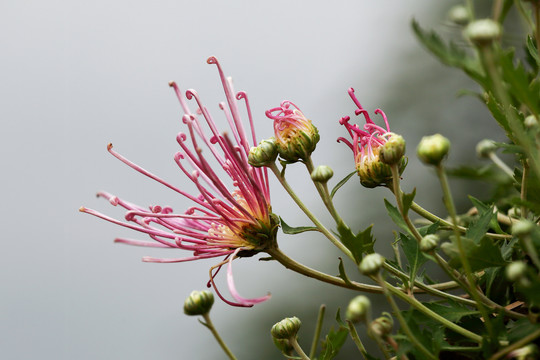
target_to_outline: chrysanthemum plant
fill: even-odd
[[[472,2],[450,9],[450,19],[469,46],[464,48],[442,39],[435,33],[425,31],[414,20],[412,26],[420,42],[443,63],[462,70],[480,85],[475,94],[507,134],[507,142],[480,141],[477,150],[490,164],[479,169],[467,166],[452,170],[445,167],[445,160],[451,149],[450,140],[439,134],[424,137],[417,147],[417,157],[438,175],[446,213],[433,214],[414,201],[416,190],[403,190],[399,182],[406,176],[405,138],[390,131],[389,122],[383,110],[367,111],[351,87],[347,92],[357,108],[354,119],[346,115],[339,120],[348,136],[337,139],[352,151],[351,173],[328,189],[334,171],[328,166],[315,166],[311,157],[322,134],[294,103],[285,101],[265,113],[274,123],[274,135],[266,140],[258,139],[254,131],[254,120],[246,93],[235,91],[217,59],[211,56],[207,62],[217,68],[226,101],[218,104],[228,125],[228,130],[219,128],[195,90],[182,92],[174,82],[170,83],[181,105],[185,130],[176,136],[180,151],[173,157],[179,169],[198,191],[194,194],[185,191],[183,184],[173,185],[127,159],[108,146],[108,151],[122,162],[190,200],[194,205],[181,213],[160,205],[142,207],[105,192],[98,193],[112,204],[127,209],[124,222],[82,206],[81,211],[147,235],[150,240],[115,239],[120,243],[150,247],[181,249],[191,254],[186,257],[168,259],[145,257],[142,261],[166,263],[218,258],[209,271],[208,287],[212,287],[221,300],[232,306],[249,307],[270,299],[270,294],[251,299],[242,297],[234,286],[232,266],[234,260],[259,255],[278,262],[289,270],[322,281],[321,287],[338,286],[359,292],[350,302],[344,317],[337,313],[337,328],[322,338],[321,332],[325,307],[321,306],[312,346],[304,351],[297,340],[301,321],[295,317],[283,319],[270,330],[275,344],[287,359],[332,359],[349,336],[356,345],[361,358],[437,359],[502,358],[537,359],[540,334],[540,128],[538,122],[540,111],[540,86],[538,72],[540,65],[540,1],[495,1],[489,18],[477,19]],[[386,187],[391,200],[383,199],[389,216],[399,226],[395,253],[384,256],[375,252],[371,226],[355,234],[343,220],[333,202],[334,194],[356,173],[360,188]],[[345,260],[355,263],[358,273],[346,273],[342,259],[336,259],[336,277],[298,263],[279,249],[279,239],[306,231],[317,231],[341,251]],[[484,202],[470,196],[470,208],[465,215],[457,213],[447,178],[461,175],[497,183],[496,197]],[[324,224],[305,206],[286,179],[286,166],[305,166],[317,194],[333,219],[332,223]],[[271,206],[269,185],[273,175],[313,224],[299,228],[290,227],[274,213]],[[209,313],[214,300],[213,293],[206,290],[193,292],[185,302],[184,310],[187,315],[201,316],[229,358],[236,359],[210,320]],[[505,17],[514,8],[527,30],[520,49],[521,59],[503,42]],[[383,293],[389,304],[388,312],[373,315],[369,298],[365,293]],[[424,265],[430,262],[440,266],[447,278],[437,279],[426,275]],[[229,296],[217,288],[214,278],[225,265]],[[495,154],[500,151],[512,154],[514,162],[508,166]],[[357,326],[366,326],[369,338],[360,339]],[[363,344],[372,340],[379,350],[368,352]],[[367,284],[357,281],[361,273],[373,281]],[[395,235],[389,232],[385,241],[393,241]]]

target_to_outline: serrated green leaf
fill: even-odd
[[[484,237],[490,227],[490,223],[493,221],[496,221],[496,216],[494,212],[494,207],[489,208],[481,211],[479,209],[479,214],[478,218],[473,221],[470,225],[466,233],[465,237],[472,240],[478,244],[480,240]]]
[[[411,206],[416,194],[416,188],[414,188],[412,192],[408,194],[406,193],[404,193],[402,198],[403,204],[403,210],[405,214],[407,214]]]
[[[349,174],[335,185],[330,194],[331,198],[333,198],[335,194],[353,175],[357,173],[357,171],[355,170]]]
[[[490,208],[493,212],[493,208],[489,205],[485,204],[481,201],[469,195],[469,198],[478,211],[479,214],[489,211]],[[501,228],[497,220],[497,218],[495,214],[491,219],[490,223],[490,227],[493,229],[498,233],[503,234],[504,232]]]
[[[347,285],[353,285],[346,274],[341,256],[339,259],[339,267],[338,265],[339,271],[339,277],[343,280],[344,280]],[[338,313],[339,315],[339,312]]]
[[[540,84],[535,79],[535,74],[529,74],[518,60],[514,68],[514,50],[510,49],[509,51],[503,52],[499,52],[499,62],[501,66],[503,78],[508,83],[510,92],[518,101],[518,103],[514,105],[518,108],[521,103],[526,105],[532,113],[537,116],[540,112],[540,103],[539,99],[540,95]]]
[[[414,281],[419,268],[429,259],[419,250],[418,241],[412,237],[407,235],[401,234],[400,238],[403,251],[407,260],[409,264],[409,272],[410,278]]]
[[[385,206],[387,210],[388,214],[395,224],[397,225],[406,232],[409,233],[409,230],[405,222],[402,217],[397,208],[392,205],[388,200],[384,199]]]
[[[350,250],[354,257],[357,264],[359,264],[362,259],[363,253],[373,253],[373,248],[374,242],[373,237],[371,233],[372,225],[360,232],[356,235],[354,235],[350,228],[342,222],[340,222],[337,227],[338,232],[340,236],[341,242]]]
[[[309,231],[319,231],[319,229],[315,227],[305,226],[297,227],[293,227],[289,226],[280,216],[280,222],[282,229],[285,234],[297,234]]]
[[[471,271],[477,271],[492,267],[504,266],[506,263],[502,257],[500,248],[494,244],[492,239],[485,237],[480,240],[479,244],[476,244],[473,240],[465,238],[461,238],[461,240],[465,255],[471,267]],[[448,242],[441,245],[442,250],[450,257],[449,265],[455,268],[459,268],[461,264],[456,238],[452,238],[452,242]]]
[[[348,329],[341,327],[336,331],[331,328],[325,340],[322,345],[323,350],[322,351],[320,359],[323,360],[330,360],[334,358],[339,352],[344,343],[347,338],[348,334]]]
[[[491,113],[494,118],[505,131],[508,137],[512,140],[514,140],[512,135],[512,131],[509,126],[506,115],[501,107],[491,92],[487,93],[486,105],[488,109]]]
[[[462,317],[466,316],[479,314],[478,310],[472,310],[453,301],[449,301],[447,306],[441,304],[437,302],[431,302],[423,303],[426,307],[452,322],[458,322]]]
[[[429,33],[421,28],[417,22],[413,18],[412,27],[414,32],[420,42],[434,55],[443,63],[449,66],[460,68],[473,79],[485,88],[487,84],[487,81],[479,61],[478,59],[469,55],[453,43],[445,44],[438,34],[433,31],[429,32]]]

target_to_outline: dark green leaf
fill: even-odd
[[[411,279],[415,280],[418,269],[428,260],[425,256],[420,250],[418,245],[418,241],[413,237],[401,234],[400,238],[402,246],[403,251],[408,261],[409,265],[409,274]]]
[[[398,210],[398,209],[385,199],[384,200],[385,206],[390,217],[394,222],[397,225],[402,229],[408,233],[409,233],[409,230],[406,224]]]
[[[315,227],[304,226],[298,227],[293,227],[289,226],[280,216],[280,221],[282,228],[283,232],[286,234],[298,234],[303,232],[312,231],[319,231],[319,229]]]
[[[365,253],[369,253],[373,252],[373,248],[374,240],[371,231],[373,225],[370,226],[363,231],[361,231],[356,235],[354,235],[350,228],[342,222],[340,222],[337,227],[337,229],[341,239],[341,242],[350,250],[354,257],[357,264],[359,264],[362,259],[362,255]]]
[[[531,321],[527,318],[516,320],[508,332],[508,339],[510,343],[517,341],[525,337],[540,328],[540,324],[536,323],[536,324],[531,323]]]
[[[461,238],[461,240],[465,255],[469,262],[473,272],[492,267],[504,266],[506,263],[502,257],[500,248],[494,244],[492,239],[485,237],[480,240],[479,244],[476,244],[473,240],[465,238]],[[452,238],[452,242],[448,242],[441,245],[442,250],[450,257],[449,263],[452,267],[457,268],[461,267],[461,262],[456,238]]]
[[[330,195],[332,199],[333,198],[336,192],[358,171],[355,170],[349,174],[344,178],[340,181],[336,185],[332,190]]]
[[[522,103],[526,105],[533,114],[540,114],[540,103],[539,99],[540,93],[540,83],[534,80],[536,75],[527,73],[522,64],[518,60],[516,67],[514,67],[514,50],[512,49],[506,52],[500,52],[499,61],[501,65],[504,80],[509,84],[509,90],[511,93],[519,102],[514,106],[518,107]]]
[[[539,66],[540,68],[540,58],[539,58],[537,49],[536,44],[533,38],[529,35],[527,38],[527,48],[529,56],[535,61],[537,69]]]
[[[432,302],[424,303],[424,305],[433,311],[452,322],[458,322],[462,317],[472,315],[479,314],[478,310],[471,310],[471,309],[452,301],[448,301],[448,307],[437,302]]]
[[[404,209],[403,210],[405,214],[407,214],[411,206],[413,201],[416,194],[416,188],[414,188],[412,192],[408,194],[404,193],[403,196],[403,205]]]
[[[493,211],[492,207],[482,202],[478,199],[474,198],[474,197],[469,195],[469,198],[474,206],[475,206],[479,214],[481,214],[488,211]],[[496,231],[498,233],[503,233],[505,232],[501,229],[496,217],[496,215],[494,215],[491,220],[490,223],[490,227]]]
[[[334,358],[338,353],[347,338],[348,334],[348,329],[341,327],[336,331],[331,328],[322,346],[323,349],[320,358],[322,360],[330,360]]]
[[[479,211],[479,215],[477,219],[475,219],[469,227],[466,233],[465,237],[474,241],[477,245],[485,235],[490,227],[490,223],[493,221],[496,221],[496,216],[494,212],[494,208],[491,207],[486,210]]]
[[[337,323],[342,327],[348,327],[348,325],[342,320],[340,312],[340,308],[338,308],[337,311],[336,316],[335,318]]]
[[[505,131],[508,137],[512,140],[514,140],[513,138],[512,131],[509,126],[506,115],[491,92],[487,93],[486,105],[489,110],[495,119],[499,124]]]
[[[339,277],[343,280],[344,280],[347,285],[352,285],[351,281],[348,278],[345,271],[342,259],[340,256],[339,261],[339,267],[338,265],[339,271]],[[338,311],[338,316],[339,314],[339,309]]]

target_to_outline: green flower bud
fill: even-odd
[[[538,122],[537,118],[533,115],[530,115],[526,117],[524,121],[525,126],[530,129],[538,127]]]
[[[188,298],[184,301],[184,313],[190,316],[203,315],[209,312],[214,302],[214,298],[213,293],[207,290],[201,291],[192,291]]]
[[[379,154],[379,158],[381,162],[388,165],[392,165],[400,162],[403,157],[405,153],[406,144],[404,138],[400,135],[392,133],[385,134],[389,137],[385,144],[380,147]]]
[[[288,339],[277,339],[273,337],[273,341],[276,347],[284,354],[291,355],[294,348],[290,343]]]
[[[440,241],[440,239],[438,235],[432,234],[428,234],[421,239],[419,246],[421,251],[424,252],[430,252],[434,250],[438,245]]]
[[[301,325],[301,321],[296,317],[289,317],[291,318],[286,318],[277,323],[272,327],[271,332],[273,339],[290,339],[295,337]]]
[[[469,12],[468,11],[466,7],[462,5],[456,5],[449,10],[448,16],[449,20],[458,25],[466,25],[470,20]]]
[[[484,139],[477,144],[476,149],[477,156],[481,158],[488,158],[490,154],[494,152],[497,148],[497,147],[494,142],[494,141],[488,139]]]
[[[506,266],[505,273],[508,280],[512,282],[515,282],[521,279],[526,276],[527,269],[527,265],[522,261],[515,261]]]
[[[380,317],[372,321],[369,327],[368,332],[371,336],[380,337],[378,338],[383,338],[391,334],[394,322],[390,315],[388,313],[384,313],[385,316]]]
[[[499,39],[501,35],[502,31],[501,26],[495,21],[491,19],[480,19],[472,22],[465,28],[464,33],[465,37],[469,39],[473,44],[480,46],[488,44],[495,40]]]
[[[311,174],[311,179],[316,182],[325,183],[330,179],[333,177],[333,171],[329,166],[323,165],[321,165],[316,168],[315,168]]]
[[[249,152],[248,159],[249,164],[255,167],[260,167],[269,165],[275,162],[278,153],[274,138],[269,138],[271,139],[262,140],[257,147],[252,147]]]
[[[426,136],[422,138],[417,148],[417,154],[421,161],[427,164],[434,165],[439,165],[442,160],[448,153],[450,147],[450,143],[448,139],[443,136],[439,134],[437,134],[430,136]]]
[[[363,295],[358,295],[350,301],[346,311],[346,319],[354,323],[362,322],[366,321],[366,319],[369,313],[371,308],[371,304],[369,298]]]
[[[512,235],[519,237],[523,237],[529,235],[534,231],[536,226],[532,221],[528,220],[520,220],[512,225]]]
[[[368,276],[375,275],[379,272],[384,263],[384,259],[381,255],[376,253],[372,253],[365,256],[362,260],[359,266],[359,269],[361,273]]]

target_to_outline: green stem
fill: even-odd
[[[399,308],[387,288],[386,283],[382,278],[380,273],[376,276],[374,276],[374,280],[376,280],[383,289],[383,293],[390,304],[393,310],[395,315],[400,323],[401,329],[407,336],[411,343],[427,356],[427,358],[437,360],[437,359],[414,335],[410,329],[407,323],[403,317]]]
[[[500,22],[500,18],[502,14],[502,10],[503,2],[502,0],[495,0],[494,3],[492,10],[492,16],[494,21]]]
[[[304,352],[298,343],[296,336],[294,336],[289,339],[289,342],[293,347],[298,354],[302,359],[303,360],[310,360],[310,359]]]
[[[367,360],[367,352],[354,326],[351,321],[347,320],[347,322],[349,330],[350,335],[352,339],[356,345],[364,360]]]
[[[291,270],[311,278],[327,283],[341,287],[370,293],[382,293],[382,287],[371,285],[360,283],[353,281],[346,282],[341,278],[329,275],[308,267],[293,260],[286,255],[278,248],[266,249],[266,252],[274,259],[287,268]]]
[[[532,333],[518,341],[502,349],[498,352],[493,355],[489,360],[496,360],[501,358],[512,351],[520,348],[525,346],[537,338],[540,337],[540,328]]]
[[[419,243],[421,241],[422,237],[416,228],[412,223],[408,215],[408,211],[405,211],[403,203],[403,193],[400,187],[400,183],[399,168],[398,164],[394,164],[390,166],[392,173],[392,180],[393,192],[395,196],[399,211],[411,233],[416,239]]]
[[[354,257],[350,251],[318,220],[314,215],[303,203],[300,199],[294,192],[288,183],[285,179],[281,174],[275,163],[272,163],[269,167],[274,174],[278,179],[281,184],[291,197],[301,209],[315,225],[330,241],[346,255],[352,260],[355,261]]]
[[[309,355],[310,358],[313,358],[315,355],[320,336],[321,331],[325,313],[326,307],[325,305],[321,305],[318,315],[317,322],[313,339]]]
[[[221,347],[228,357],[232,360],[236,360],[236,358],[231,351],[227,346],[215,328],[210,318],[209,313],[207,313],[202,315],[205,321],[204,325],[210,330]]]
[[[504,172],[513,180],[515,181],[513,171],[494,153],[496,152],[490,152],[488,155],[489,157],[497,167],[498,167]]]
[[[461,234],[459,230],[456,226],[457,224],[457,215],[447,177],[442,164],[436,165],[436,171],[440,181],[443,193],[444,202],[452,220],[454,227],[454,234],[459,253],[459,257],[468,283],[468,291],[478,305],[478,309],[484,318],[484,323],[491,339],[496,339],[488,312],[484,306],[478,290],[476,286],[476,282],[473,274],[461,240]]]
[[[519,13],[528,26],[530,31],[534,33],[535,31],[535,26],[523,7],[522,2],[522,0],[514,0],[514,4]],[[537,40],[537,45],[538,43],[538,38]]]
[[[411,205],[411,210],[415,211],[419,215],[432,222],[438,222],[441,224],[450,228],[456,228],[452,223],[445,220],[439,217],[425,209],[413,201]],[[487,233],[486,236],[495,239],[509,239],[513,237],[510,235],[505,235],[499,234]],[[468,230],[465,227],[457,226],[457,228],[460,232],[464,233]]]
[[[472,0],[466,0],[466,6],[468,10],[470,17],[470,21],[472,22],[474,20],[475,16],[475,14],[473,2]]]
[[[337,224],[342,223],[343,221],[335,208],[333,202],[331,198],[328,190],[327,183],[322,184],[322,183],[314,181],[315,186],[323,202],[331,215],[334,219]],[[314,170],[314,166],[311,157],[308,157],[307,161],[304,163],[310,175],[310,177]]]
[[[527,197],[527,192],[528,184],[527,180],[529,171],[529,168],[527,160],[523,160],[523,171],[521,184],[521,188],[520,197],[523,202],[525,202]],[[526,219],[527,217],[527,208],[524,204],[521,207],[521,217]]]
[[[419,301],[409,296],[385,281],[386,288],[394,295],[398,297],[402,300],[408,303],[412,306],[417,310],[437,321],[446,327],[457,333],[462,335],[470,339],[479,343],[482,343],[482,337],[452,322],[438,314],[434,312],[428,308]]]

